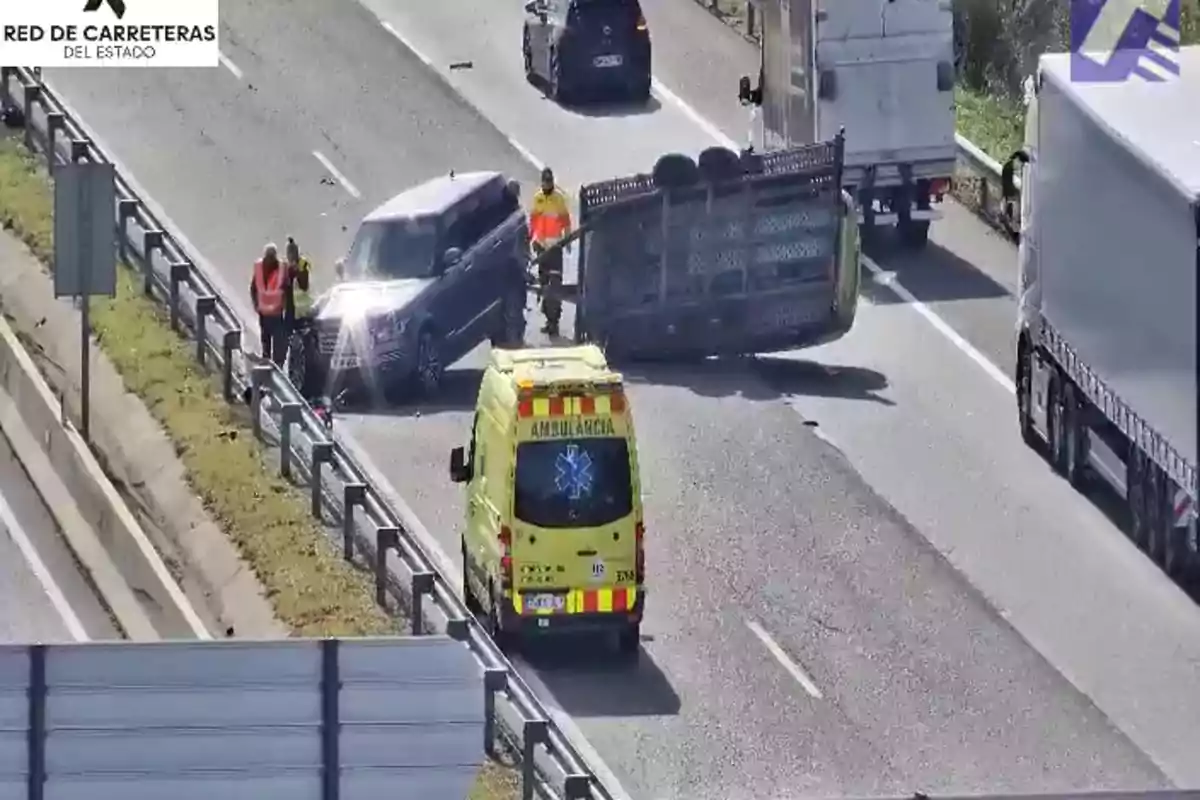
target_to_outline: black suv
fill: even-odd
[[[363,389],[385,395],[411,388],[430,395],[438,389],[445,369],[486,339],[498,345],[518,346],[524,340],[526,292],[525,279],[528,235],[516,184],[498,172],[476,172],[437,178],[401,193],[370,213],[363,221],[346,256],[337,263],[339,281],[316,301],[315,346],[308,348],[309,358],[299,359],[306,368],[315,368],[326,391],[332,395],[346,389]],[[292,375],[293,382],[304,383],[302,376]]]
[[[532,82],[545,84],[553,100],[565,103],[583,99],[585,95],[600,96],[614,94],[639,102],[648,102],[651,91],[651,43],[647,24],[638,0],[532,0],[525,5],[526,17],[523,34],[523,53],[526,77]]]

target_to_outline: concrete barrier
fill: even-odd
[[[133,640],[153,640],[163,638],[211,638],[208,631],[80,434],[63,413],[62,406],[9,324],[0,317],[0,425],[59,526],[67,542],[126,636]]]

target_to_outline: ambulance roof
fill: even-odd
[[[620,384],[622,380],[621,374],[611,370],[602,351],[594,343],[567,347],[547,347],[512,350],[496,349],[491,350],[491,365],[500,372],[510,377],[515,385],[528,384],[536,386],[548,386],[558,383]]]

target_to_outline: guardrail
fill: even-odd
[[[202,367],[220,373],[225,401],[238,404],[247,388],[251,390],[251,416],[256,436],[280,451],[280,475],[308,481],[311,487],[311,512],[317,520],[341,522],[344,556],[349,562],[360,556],[374,569],[377,602],[385,608],[398,603],[409,611],[414,636],[437,628],[469,648],[484,670],[485,752],[494,756],[498,746],[510,746],[520,756],[523,800],[537,796],[557,800],[613,800],[614,793],[603,784],[459,598],[454,584],[440,572],[411,529],[334,431],[329,431],[279,369],[243,354],[244,331],[239,317],[199,260],[118,174],[116,228],[121,259],[142,273],[144,293],[167,306],[172,326],[195,342],[195,358]],[[44,156],[51,175],[60,163],[111,162],[38,75],[28,68],[0,67],[0,103],[23,110],[25,143],[31,152]],[[435,611],[438,618],[429,626],[426,611]]]
[[[1012,233],[1003,221],[1003,204],[1001,182],[1001,164],[963,136],[955,133],[958,169],[954,179],[953,195],[962,203],[973,210],[994,227],[1012,238]],[[756,45],[759,44],[759,15],[752,0],[740,0],[740,11],[729,11],[730,0],[692,0]],[[1020,182],[1018,178],[1016,184],[1019,192]]]

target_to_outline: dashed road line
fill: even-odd
[[[220,64],[226,68],[236,79],[240,81],[244,78],[243,72],[238,68],[236,64],[223,53],[219,53],[219,58]]]
[[[312,154],[330,174],[345,190],[349,194],[356,199],[361,199],[361,193],[337,168],[326,156],[319,151],[314,150]]]
[[[760,624],[751,619],[744,622],[748,628],[762,643],[768,651],[801,686],[814,699],[823,699],[823,695],[815,683],[805,672],[783,649]]]

